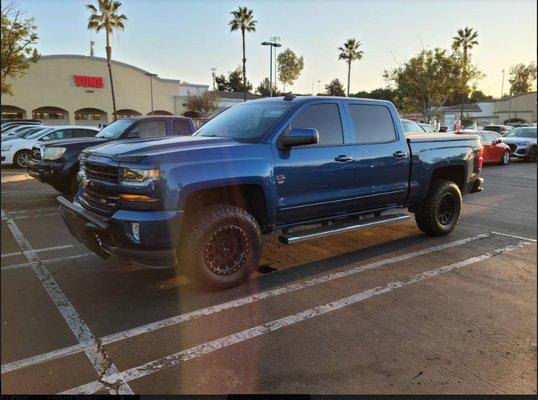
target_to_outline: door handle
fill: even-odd
[[[336,157],[335,156],[335,161],[340,162],[344,162],[351,161],[353,158],[351,156],[347,155],[340,155]]]
[[[402,151],[397,151],[393,153],[393,156],[398,158],[402,158],[407,156],[407,153]]]

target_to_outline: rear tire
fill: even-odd
[[[431,183],[430,189],[428,195],[415,214],[415,218],[418,228],[428,235],[433,236],[440,236],[449,234],[454,228],[459,218],[462,205],[462,196],[459,188],[454,182],[440,179],[434,179]]]
[[[227,288],[235,286],[246,280],[257,267],[261,252],[261,232],[258,224],[251,214],[236,206],[223,204],[225,205],[213,205],[205,207],[186,219],[178,252],[179,268],[192,281],[214,288]]]
[[[511,151],[507,150],[503,153],[503,155],[500,162],[501,165],[505,165],[509,164],[510,160],[510,152]]]
[[[28,150],[19,150],[14,156],[13,161],[15,166],[19,168],[27,168],[29,159],[32,157],[32,152]]]
[[[536,162],[537,160],[537,148],[535,145],[528,150],[528,155],[527,153],[526,160],[529,162]]]

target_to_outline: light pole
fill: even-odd
[[[505,71],[503,68],[502,73],[502,78],[501,93],[500,98],[501,100],[503,96],[504,86],[504,81]]]
[[[318,94],[321,93],[320,90],[320,80],[317,81],[318,85],[318,93],[317,91]]]
[[[213,90],[214,92],[215,90],[215,79],[216,67],[215,69],[214,67],[210,69],[212,73]]]
[[[154,110],[153,92],[152,81],[152,77],[157,76],[157,74],[146,72],[145,75],[149,77],[150,83],[150,87],[151,105],[151,114],[153,114]]]
[[[271,41],[267,42],[265,41],[260,44],[264,46],[269,46],[270,50],[270,66],[269,70],[270,74],[269,79],[269,86],[270,97],[274,96],[273,95],[272,74],[273,70],[272,65],[272,58],[273,60],[272,49],[273,47],[278,48],[276,47],[281,47],[281,45],[277,43],[275,43]]]
[[[277,54],[277,47],[280,47],[280,44],[279,46],[275,46],[274,59],[274,75],[275,87],[277,87],[278,77],[277,70],[278,72],[277,63],[278,65]],[[274,37],[270,38],[270,41],[274,43],[282,41],[281,40],[281,38],[276,36],[272,36]]]

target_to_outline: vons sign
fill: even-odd
[[[99,88],[103,88],[104,86],[104,80],[102,77],[96,76],[74,75],[74,81],[76,86],[78,87]]]

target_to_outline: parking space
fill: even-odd
[[[210,291],[169,270],[145,269],[114,258],[102,260],[73,239],[58,214],[53,190],[13,169],[2,172],[2,355],[2,393],[255,393],[536,393],[536,165],[516,161],[507,167],[489,166],[484,169],[485,191],[465,197],[462,217],[456,230],[447,237],[428,238],[419,231],[413,220],[285,246],[273,235],[266,237],[259,270],[244,284],[230,290]]]

